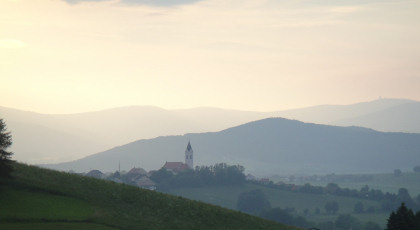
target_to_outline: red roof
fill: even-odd
[[[170,170],[176,172],[182,171],[187,169],[189,168],[187,164],[180,162],[166,162],[164,166],[162,167],[168,170]]]

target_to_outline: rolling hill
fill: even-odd
[[[313,124],[279,118],[269,118],[245,124],[218,132],[214,132],[161,137],[141,140],[121,146],[71,162],[44,166],[61,170],[87,171],[93,169],[97,169],[107,172],[116,171],[119,163],[123,169],[128,170],[135,166],[151,170],[161,168],[166,161],[183,161],[186,144],[190,139],[194,151],[195,165],[212,165],[219,162],[243,165],[248,172],[258,175],[298,173],[358,173],[391,172],[395,169],[410,170],[420,161],[420,134],[394,133],[379,132],[369,129],[357,127],[343,127]]]
[[[14,164],[13,180],[0,179],[1,188],[0,193],[0,229],[11,229],[15,230],[24,229],[92,229],[111,230],[140,229],[144,230],[167,229],[267,229],[292,230],[297,228],[287,226],[216,206],[134,187],[122,184],[90,178],[72,174],[58,172],[20,164]]]
[[[140,139],[151,138],[168,135],[179,135],[191,132],[201,132],[216,131],[265,117],[262,113],[218,109],[214,108],[204,108],[172,111],[150,106],[133,106],[86,113],[62,115],[56,115],[42,114],[0,107],[0,117],[4,119],[8,128],[12,132],[14,143],[11,149],[15,153],[14,158],[18,161],[37,164],[44,163],[54,163],[78,159],[83,157]]]
[[[272,112],[272,115],[276,117],[281,117],[298,120],[312,123],[345,126],[357,126],[364,127],[386,132],[403,132],[420,133],[420,124],[415,120],[420,114],[420,102],[403,99],[379,99],[374,101],[358,103],[349,105],[323,105],[305,108],[283,111]]]
[[[2,107],[0,107],[0,117],[4,119],[13,136],[14,143],[11,149],[15,153],[14,158],[19,161],[36,164],[65,162],[79,159],[118,146],[139,140],[171,135],[182,135],[186,133],[214,132],[257,120],[272,117],[280,117],[314,123],[345,126],[360,126],[386,132],[401,132],[420,133],[420,124],[417,119],[420,115],[420,102],[402,99],[382,99],[369,102],[359,103],[351,105],[325,105],[285,111],[263,112],[242,111],[211,108],[200,108],[177,110],[167,110],[156,107],[146,106],[137,106],[117,108],[93,112],[74,114],[43,114]]]
[[[397,132],[420,133],[420,122],[412,122],[418,119],[420,112],[420,103],[412,102],[414,103],[409,103],[397,105],[390,108],[385,109],[356,117],[339,120],[332,122],[332,124],[337,125],[344,126],[355,125],[364,127],[368,127],[376,130],[388,132]]]

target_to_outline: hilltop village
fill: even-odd
[[[127,172],[121,172],[119,168],[115,173],[106,174],[98,170],[92,170],[84,175],[87,176],[102,179],[108,179],[120,183],[124,183],[151,190],[156,190],[156,182],[155,182],[149,178],[157,171],[153,170],[148,172],[142,168],[135,167]],[[185,151],[185,162],[165,162],[160,170],[165,170],[173,174],[177,174],[183,171],[190,170],[194,170],[194,163],[193,156],[194,152],[189,141]]]
[[[142,168],[135,167],[127,172],[118,170],[113,173],[104,173],[98,170],[92,170],[83,175],[91,177],[110,180],[119,183],[124,183],[146,189],[164,191],[170,188],[183,187],[194,187],[206,185],[234,185],[243,184],[247,179],[252,180],[256,179],[252,175],[244,176],[244,167],[238,165],[234,166],[231,166],[224,163],[219,163],[212,166],[198,166],[194,167],[194,152],[189,140],[186,148],[184,158],[184,162],[172,162],[166,161],[159,170],[153,170],[148,172]],[[264,179],[261,181],[268,181],[268,179]]]

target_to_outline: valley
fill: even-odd
[[[145,196],[174,196],[189,202],[195,201],[222,207],[229,213],[239,209],[239,197],[257,192],[263,194],[270,208],[250,214],[304,228],[315,226],[330,230],[341,218],[351,218],[358,227],[354,229],[372,230],[380,226],[384,229],[390,211],[395,210],[401,202],[406,202],[417,211],[420,194],[419,173],[410,172],[420,161],[420,133],[384,132],[362,127],[333,125],[356,118],[382,116],[394,108],[409,107],[416,114],[415,102],[400,100],[387,100],[352,105],[344,108],[325,106],[289,111],[284,116],[298,117],[311,110],[314,123],[276,117],[264,118],[269,113],[260,113],[232,111],[205,109],[177,111],[179,120],[159,124],[163,126],[199,128],[198,132],[138,139],[73,161],[39,166],[65,172],[57,172],[16,163],[17,183],[6,180],[2,194],[5,198],[1,204],[8,210],[0,213],[0,223],[12,229],[24,229],[28,222],[45,229],[60,225],[65,229],[77,226],[81,229],[130,229],[139,224],[133,217],[137,214],[127,213],[123,218],[108,208],[119,202],[124,203],[119,212],[126,209],[145,214],[141,210],[131,207],[131,203],[140,202],[133,189],[146,188],[159,191],[154,192],[141,189]],[[74,152],[85,143],[92,146],[95,142],[115,145],[136,136],[134,127],[149,127],[160,108],[141,108],[129,108],[98,112],[109,119],[97,122],[92,118],[99,114],[88,114],[48,116],[37,114],[20,125],[14,126],[26,114],[19,111],[5,112],[13,115],[11,126],[17,133],[18,150],[27,137],[22,133],[33,134],[41,130],[41,134],[27,143],[49,139],[61,149]],[[111,141],[91,138],[105,138],[104,121],[111,123],[113,117],[120,117],[125,121],[120,125],[115,124],[107,127],[122,133],[131,126],[132,130]],[[211,119],[212,110],[219,112],[212,123],[200,127],[198,117]],[[143,116],[144,109],[156,114],[132,127],[137,116]],[[236,120],[237,126],[209,132],[203,131],[228,126],[235,116],[241,116],[243,120]],[[155,217],[147,217],[142,226],[151,229],[161,228],[153,223]],[[336,121],[321,123],[322,114],[334,115]],[[156,174],[166,167],[174,175],[162,173],[160,180]],[[179,222],[168,217],[162,226]],[[201,206],[192,214],[201,216],[200,212],[207,209]],[[376,197],[362,197],[364,190]],[[62,179],[70,184],[75,183],[73,188],[61,183]],[[49,178],[50,182],[40,181],[36,177]],[[192,223],[182,221],[180,229]],[[145,210],[146,214],[156,215],[155,211]],[[76,126],[84,123],[89,130]],[[137,112],[120,116],[128,110]],[[180,165],[180,170],[166,165]],[[104,185],[99,193],[92,191]],[[399,114],[391,111],[392,119]],[[108,182],[90,177],[112,180]],[[197,220],[207,226],[213,224]],[[184,149],[186,162],[182,163]],[[237,172],[230,176],[226,172]],[[220,211],[213,210],[211,216]],[[334,210],[330,208],[332,204],[336,206]],[[112,185],[123,186],[117,189]],[[43,202],[54,205],[45,206]],[[72,208],[64,210],[65,205]],[[166,115],[175,113],[166,111]],[[275,219],[282,215],[284,219]],[[78,187],[81,182],[85,187]],[[78,132],[85,133],[81,137]]]

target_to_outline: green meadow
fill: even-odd
[[[257,229],[266,229],[293,230],[297,228],[284,225],[220,207],[186,199],[181,197],[140,189],[136,187],[65,173],[15,163],[14,166],[13,179],[0,179],[0,229],[16,230],[23,229],[57,229],[64,230],[76,229],[80,230],[89,229],[101,229],[108,230],[119,229],[123,230],[128,229]]]
[[[43,219],[81,221],[89,218],[94,213],[94,209],[91,205],[84,201],[70,197],[41,193],[36,193],[24,190],[18,190],[10,188],[5,188],[0,192],[1,198],[0,203],[2,208],[0,211],[0,217],[7,219],[14,219],[18,218],[23,220],[32,219]]]
[[[354,207],[358,202],[362,202],[365,208],[372,207],[376,210],[380,210],[381,202],[360,199],[323,194],[312,194],[293,192],[270,188],[259,185],[251,184],[246,184],[241,187],[232,187],[224,186],[200,188],[196,188],[174,189],[169,192],[172,194],[182,196],[190,199],[197,200],[225,207],[231,209],[236,209],[236,205],[239,195],[243,192],[259,189],[262,190],[270,202],[272,207],[289,208],[294,209],[293,215],[299,215],[310,221],[316,222],[333,221],[341,214],[350,214],[363,222],[373,221],[383,226],[385,226],[389,213],[379,211],[376,213],[364,213],[360,214],[354,213]],[[339,210],[336,214],[327,213],[324,208],[325,203],[335,201],[339,204]],[[321,212],[316,214],[317,207]]]

